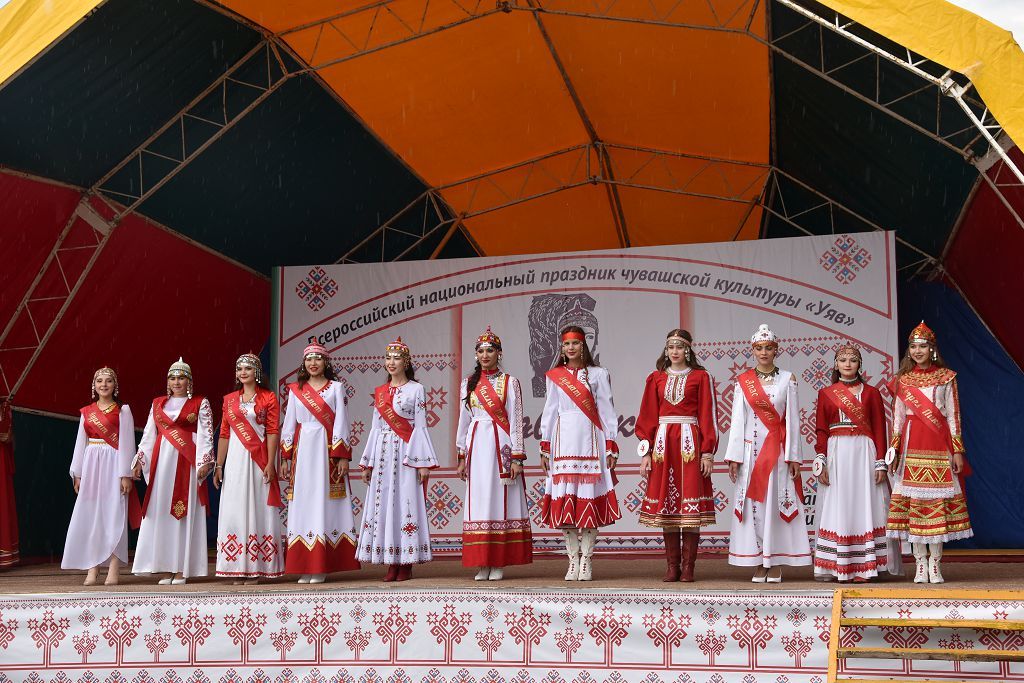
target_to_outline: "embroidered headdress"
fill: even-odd
[[[475,348],[477,349],[490,347],[491,348],[501,349],[502,346],[501,339],[492,331],[490,326],[488,326],[485,332],[478,337],[477,339]]]
[[[304,360],[311,357],[327,358],[329,354],[326,348],[322,345],[314,342],[306,347],[303,352],[303,358]]]
[[[187,377],[190,381],[193,379],[190,365],[184,362],[182,357],[179,357],[178,361],[174,362],[170,367],[167,374],[167,378],[178,377]]]
[[[566,327],[575,326],[585,328],[597,329],[598,325],[597,319],[593,312],[582,307],[578,301],[577,301],[573,308],[566,312],[558,321],[558,329],[563,331]]]
[[[935,333],[922,320],[912,331],[909,336],[909,343],[927,343],[931,345],[935,345],[936,341]]]
[[[410,349],[408,345],[403,342],[401,337],[399,336],[396,340],[390,343],[386,346],[385,353],[386,357],[393,354],[397,354],[406,359],[410,359]]]
[[[845,343],[836,349],[835,355],[836,361],[840,355],[846,353],[851,353],[855,355],[860,362],[864,362],[860,348],[850,343]]]
[[[778,338],[766,324],[761,324],[751,338],[751,344],[753,345],[763,343],[778,345]]]
[[[236,362],[236,367],[241,366],[246,366],[252,368],[255,372],[255,378],[257,383],[261,383],[263,371],[261,360],[255,354],[247,353],[239,356]]]

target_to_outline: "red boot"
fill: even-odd
[[[403,564],[398,566],[398,571],[395,580],[396,582],[400,582],[408,580],[411,578],[411,574],[412,564]]]
[[[683,532],[681,536],[681,572],[679,577],[679,581],[684,582],[694,582],[694,568],[697,555],[697,549],[699,541],[699,532]]]
[[[388,566],[388,570],[386,574],[383,579],[384,582],[391,582],[395,581],[399,571],[399,565],[392,564]]]
[[[663,529],[663,535],[665,543],[667,564],[667,572],[662,582],[675,582],[679,580],[681,571],[680,567],[681,555],[680,533],[678,529]]]

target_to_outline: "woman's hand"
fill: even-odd
[[[606,456],[606,466],[609,471],[614,471],[617,464],[618,456],[610,454]]]
[[[790,462],[786,464],[788,464],[789,472],[789,476],[793,479],[799,478],[800,470],[800,463],[796,462]]]
[[[963,472],[965,463],[964,458],[962,453],[954,453],[952,457],[952,468],[953,474],[959,475]]]
[[[337,459],[335,466],[337,474],[337,477],[342,479],[348,474],[349,470],[349,461],[345,459]]]
[[[545,455],[541,455],[540,459],[543,471],[546,473],[549,471],[549,458]]]
[[[213,486],[218,490],[223,480],[223,467],[219,464],[214,470],[213,481]]]
[[[729,464],[729,476],[731,480],[734,484],[737,480],[739,469],[740,464],[736,462],[730,461]]]
[[[282,480],[287,481],[290,479],[291,471],[291,460],[282,460],[280,470],[280,476]]]
[[[458,476],[464,481],[467,479],[466,468],[466,460],[464,457],[458,459],[457,472]]]
[[[826,464],[823,468],[818,478],[820,483],[826,486],[830,486],[830,481],[828,468]],[[796,463],[790,463],[791,465]]]
[[[140,462],[133,468],[131,473],[134,480],[138,480],[142,478],[142,463]]]
[[[711,476],[714,462],[712,454],[704,454],[701,459],[700,466],[701,475],[706,478]]]
[[[642,476],[646,476],[650,474],[652,470],[652,459],[650,455],[645,455],[641,458],[640,465],[640,469]]]
[[[523,474],[523,464],[518,461],[513,461],[511,465],[511,470],[512,478],[515,479],[519,477]]]
[[[197,473],[197,480],[202,481],[209,474],[213,467],[213,463],[208,463],[200,468]]]
[[[80,489],[80,481],[81,481],[80,477],[73,477],[73,487],[76,494],[78,494]]]
[[[885,470],[876,470],[875,475],[875,481],[876,485],[881,485],[885,481],[886,477]]]
[[[422,467],[416,468],[417,470],[419,480],[420,484],[428,482],[430,472],[429,468]]]
[[[130,493],[132,486],[131,479],[128,477],[120,477],[120,489],[122,495],[127,495]]]
[[[264,469],[263,472],[263,478],[265,483],[269,483],[271,481],[275,478],[276,474],[274,463],[271,460]],[[218,476],[220,473],[218,470]]]
[[[361,473],[361,477],[364,483],[368,485],[370,484],[372,477],[373,468],[364,468]]]

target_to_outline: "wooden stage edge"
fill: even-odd
[[[810,567],[785,568],[782,584],[756,584],[751,582],[752,569],[731,566],[720,556],[698,559],[695,582],[667,584],[661,581],[665,568],[664,559],[650,555],[626,558],[621,556],[597,556],[594,566],[594,580],[587,582],[568,582],[563,580],[566,564],[565,557],[543,555],[534,559],[534,564],[507,568],[503,581],[473,581],[474,570],[462,567],[457,558],[442,558],[414,568],[412,580],[400,583],[383,583],[384,567],[366,566],[357,571],[331,574],[325,583],[313,586],[298,584],[292,576],[261,582],[258,586],[233,585],[231,580],[211,576],[190,579],[184,586],[157,586],[155,577],[132,575],[123,569],[117,586],[83,586],[84,572],[62,571],[58,564],[37,564],[0,570],[0,594],[54,594],[88,592],[104,593],[161,592],[248,592],[312,590],[448,589],[459,588],[488,589],[502,591],[525,589],[590,590],[594,589],[631,590],[645,589],[684,592],[711,590],[768,592],[793,591],[827,591],[842,587],[930,590],[1024,590],[1024,572],[1019,564],[1024,558],[1020,553],[972,551],[968,553],[949,553],[943,563],[944,584],[913,584],[913,562],[904,562],[904,576],[892,577],[886,574],[880,579],[861,584],[814,581]]]

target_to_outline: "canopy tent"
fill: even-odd
[[[75,415],[94,366],[116,361],[129,401],[143,415],[145,398],[162,391],[162,369],[184,352],[195,369],[200,390],[213,394],[229,389],[236,354],[264,346],[270,299],[267,275],[273,265],[489,255],[888,229],[897,231],[902,279],[935,279],[956,288],[1013,359],[1024,359],[1020,320],[992,292],[1020,292],[1024,277],[1011,261],[1024,239],[1023,159],[1011,140],[1024,138],[1024,56],[1008,33],[941,0],[879,1],[709,0],[385,0],[371,3],[348,0],[66,0],[14,0],[0,10],[0,234],[18,266],[0,271],[0,396],[12,395],[18,409]]]

